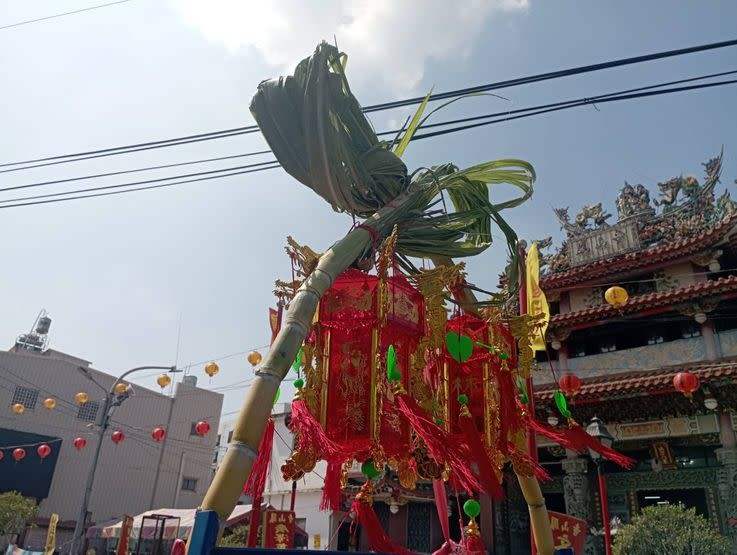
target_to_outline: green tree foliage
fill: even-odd
[[[246,547],[249,531],[249,526],[243,525],[234,528],[231,534],[226,536],[223,536],[219,542],[219,546],[226,547]]]
[[[730,551],[729,543],[706,519],[696,513],[694,508],[685,509],[682,505],[671,505],[667,504],[648,507],[644,509],[640,515],[634,517],[632,524],[621,527],[616,534],[613,549],[614,555],[728,555]]]
[[[27,522],[33,519],[37,513],[38,507],[33,501],[26,498],[17,492],[7,492],[0,494],[0,543],[7,544],[12,540],[12,536],[21,533]]]

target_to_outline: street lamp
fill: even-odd
[[[603,470],[604,459],[602,458],[601,454],[589,448],[590,456],[596,465],[598,478],[604,533],[604,538],[606,555],[612,555],[611,544],[611,537],[608,505],[606,481]],[[611,447],[614,441],[613,437],[598,417],[594,416],[585,431],[606,447]]]
[[[95,380],[87,368],[79,367],[80,372],[106,393],[96,422],[99,427],[97,443],[90,468],[88,472],[82,503],[70,547],[70,554],[75,555],[79,552],[84,534],[84,526],[98,462],[104,436],[115,408],[128,398],[128,392],[118,393],[117,386],[130,374],[143,370],[165,370],[172,373],[181,372],[174,366],[143,366],[130,369],[117,378],[111,388],[107,390]]]

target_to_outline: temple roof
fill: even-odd
[[[656,292],[633,297],[622,307],[616,308],[608,304],[603,304],[581,310],[554,315],[550,318],[549,329],[581,326],[588,323],[645,311],[652,313],[662,312],[673,310],[673,305],[680,302],[693,301],[718,295],[721,300],[737,296],[737,276],[729,276],[714,280],[706,281],[682,288]]]
[[[737,229],[737,205],[726,190],[717,200],[714,192],[721,176],[722,158],[722,154],[704,163],[705,177],[702,184],[696,177],[676,177],[657,184],[660,197],[651,201],[649,190],[640,184],[633,186],[625,182],[616,199],[617,221],[611,224],[607,222],[612,216],[603,208],[602,203],[586,206],[571,220],[566,207],[553,210],[567,236],[558,250],[551,254],[544,252],[553,245],[550,237],[538,242],[543,270],[541,285],[546,290],[563,289],[572,285],[611,275],[633,273],[643,268],[689,256],[720,243]]]

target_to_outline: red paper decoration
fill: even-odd
[[[204,421],[199,421],[195,426],[195,430],[197,434],[201,436],[205,436],[210,430],[210,426],[208,422]]]
[[[116,444],[118,444],[124,440],[125,438],[123,432],[119,431],[114,431],[111,436],[112,441]]]
[[[698,377],[693,373],[686,371],[682,371],[675,375],[673,381],[675,389],[689,398],[692,396],[693,392],[699,389],[700,385]]]
[[[26,457],[26,453],[25,449],[21,448],[16,448],[13,452],[13,457],[17,463],[18,462]]]
[[[46,444],[41,444],[43,445],[38,446],[37,451],[38,456],[42,459],[46,458],[47,456],[51,454],[51,448],[50,446]]]
[[[565,394],[569,396],[573,396],[580,390],[581,382],[580,378],[574,374],[565,374],[559,378],[559,387],[561,391]]]
[[[74,447],[78,450],[80,450],[86,447],[87,442],[85,438],[81,437],[77,437],[73,442]]]
[[[158,442],[163,440],[166,436],[166,432],[163,428],[157,427],[152,432],[152,438],[156,441]]]

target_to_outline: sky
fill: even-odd
[[[347,73],[355,96],[365,105],[570,67],[736,38],[737,3],[730,1],[613,2],[520,0],[356,0],[303,2],[296,0],[133,0],[101,9],[0,30],[0,163],[157,140],[253,124],[247,105],[259,81],[287,73],[323,39],[336,42],[348,55]],[[349,231],[352,221],[279,169],[152,191],[12,209],[0,209],[3,266],[0,275],[0,342],[10,347],[18,334],[28,331],[42,307],[52,318],[50,345],[114,374],[142,364],[190,366],[204,388],[225,388],[225,412],[237,410],[253,372],[242,353],[269,343],[268,313],[275,278],[290,278],[290,266],[283,249],[287,234],[321,252]],[[536,192],[530,202],[505,214],[521,238],[562,237],[551,208],[571,206],[572,214],[586,204],[601,202],[613,213],[615,196],[625,181],[647,185],[655,195],[656,183],[680,174],[702,176],[701,163],[725,148],[722,186],[734,191],[737,169],[737,88],[733,86],[669,96],[582,108],[490,126],[412,144],[404,156],[410,169],[449,161],[463,167],[489,160],[513,157],[531,161],[537,172]],[[500,96],[465,99],[437,117],[443,119],[587,96],[737,68],[737,48],[733,48],[496,91]],[[265,141],[256,134],[16,172],[0,173],[0,188],[44,181],[262,150]],[[81,0],[0,0],[0,26],[95,5]],[[237,160],[51,186],[46,192],[154,178],[243,164]],[[506,257],[497,245],[467,263],[472,282],[493,289]],[[377,130],[395,128],[413,109],[403,109],[371,115]],[[203,373],[204,361],[221,357],[221,372],[211,380]],[[155,389],[155,377],[144,373],[138,383]],[[27,192],[0,193],[0,200],[23,195]],[[286,386],[281,400],[289,399],[291,386]]]

